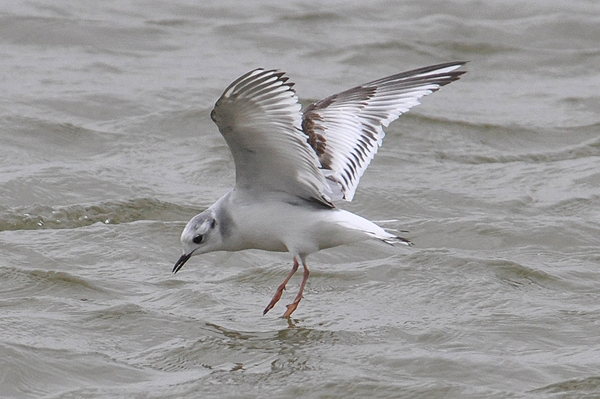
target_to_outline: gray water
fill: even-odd
[[[0,4],[0,398],[579,398],[600,397],[600,5],[595,1],[446,0],[313,2],[235,1],[80,1],[35,0]],[[212,105],[231,80],[258,66],[288,71],[304,104],[367,81],[417,67],[454,60],[468,60],[466,76],[431,96],[388,128],[384,145],[364,176],[354,201],[341,206],[395,230],[403,230],[416,246],[408,248],[369,242],[327,250],[308,258],[312,273],[304,298],[290,323],[279,317],[298,289],[299,277],[293,279],[278,306],[264,317],[261,312],[292,265],[289,254],[254,251],[210,254],[193,258],[177,276],[170,272],[181,251],[179,236],[186,222],[232,187],[234,177],[232,157],[209,116]]]

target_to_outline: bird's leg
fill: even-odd
[[[290,272],[281,285],[277,289],[275,294],[270,302],[263,312],[264,316],[268,311],[272,309],[279,300],[282,294],[285,289],[286,285],[297,270],[299,266],[299,263],[296,257],[294,257],[294,264]]]
[[[303,279],[300,286],[299,292],[294,300],[291,304],[287,305],[287,309],[282,318],[289,318],[296,309],[303,296],[303,292],[310,273],[310,272],[303,258],[302,260],[303,268],[304,268]]]

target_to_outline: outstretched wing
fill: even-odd
[[[329,188],[320,169],[320,162],[314,151],[308,143],[306,135],[301,131],[301,113],[296,94],[284,73],[273,70],[256,69],[242,76],[230,84],[216,103],[211,116],[225,139],[233,155],[236,171],[236,189],[243,190],[257,196],[275,192],[282,192],[309,200],[315,200],[329,206],[333,206],[325,193]]]
[[[417,69],[373,81],[332,96],[308,106],[303,115],[302,128],[309,138],[309,142],[317,154],[324,174],[333,193],[332,200],[343,199],[351,201],[361,177],[375,155],[385,135],[383,128],[414,106],[420,104],[419,99],[458,79],[466,71],[455,71],[466,62],[452,62]]]

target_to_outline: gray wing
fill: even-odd
[[[324,174],[333,193],[332,200],[344,199],[351,201],[361,177],[381,145],[385,134],[383,128],[414,106],[420,104],[419,99],[458,79],[466,71],[455,71],[466,62],[452,62],[417,69],[373,81],[332,96],[308,106],[304,112],[302,124],[303,131],[309,136],[309,142],[317,154]]]
[[[315,200],[328,206],[333,206],[325,193],[330,190],[320,169],[320,162],[315,152],[308,143],[306,135],[301,131],[301,113],[296,94],[284,73],[273,70],[256,69],[247,73],[236,80],[227,88],[216,103],[211,115],[232,152],[236,170],[236,189],[250,192],[255,196],[267,195],[274,192],[284,193],[309,200]]]

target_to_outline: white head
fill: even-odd
[[[220,250],[222,245],[222,238],[217,218],[212,209],[207,210],[193,217],[187,224],[181,236],[181,241],[183,245],[183,254],[176,263],[173,269],[173,273],[177,273],[192,256]]]

